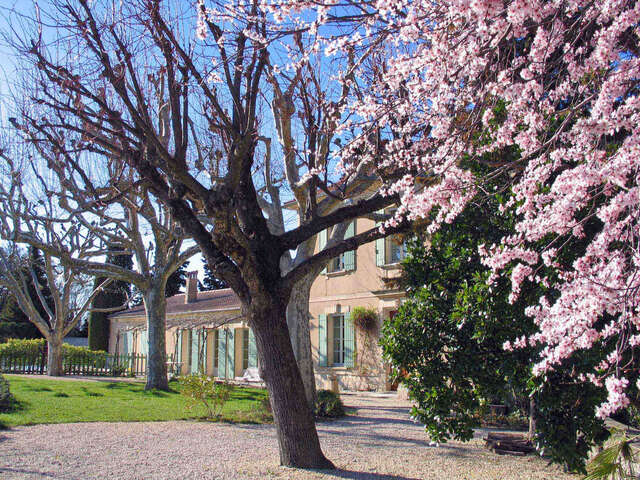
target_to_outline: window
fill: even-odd
[[[404,238],[402,235],[393,235],[388,237],[376,240],[375,246],[376,256],[376,265],[379,266],[392,265],[400,263],[406,257],[406,246]],[[395,214],[395,209],[389,209],[384,211],[385,214],[391,215]]]
[[[249,329],[243,329],[242,344],[242,369],[245,370],[248,368],[249,362]]]
[[[213,368],[216,369],[218,368],[219,358],[219,330],[217,329],[213,331],[213,352],[214,350],[213,359]]]
[[[397,235],[386,237],[386,264],[394,264],[399,263],[405,258],[406,254],[406,245],[403,238]]]
[[[344,265],[344,254],[341,254],[341,255],[332,259],[329,263],[327,267],[327,272],[340,272],[345,270]]]
[[[336,315],[332,317],[333,329],[333,365],[343,365],[345,362],[345,324],[343,315]]]
[[[322,273],[346,272],[355,270],[355,258],[356,260],[355,250],[344,252],[344,253],[330,260],[326,268]],[[323,250],[331,236],[332,228],[319,232],[318,251]],[[356,220],[350,222],[347,226],[344,236],[345,239],[355,236]]]

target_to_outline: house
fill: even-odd
[[[330,388],[336,379],[341,390],[389,390],[393,387],[388,378],[388,367],[384,364],[378,342],[382,321],[396,312],[404,295],[402,291],[390,289],[384,281],[399,276],[399,263],[406,253],[403,244],[397,237],[389,237],[362,246],[333,259],[312,285],[310,301],[312,351],[318,388]],[[257,367],[257,354],[253,335],[241,315],[239,298],[229,289],[198,292],[196,272],[189,272],[185,293],[168,298],[167,309],[167,353],[171,355],[183,374],[200,371],[221,378],[231,379],[243,376],[248,368]],[[146,336],[144,306],[140,306],[111,315],[110,352],[115,353],[145,353]],[[350,315],[355,307],[366,307],[377,311],[377,320],[366,329],[356,328]],[[374,227],[374,220],[360,218],[351,222],[346,233],[347,237]],[[328,232],[324,231],[317,236],[317,250],[324,248]]]

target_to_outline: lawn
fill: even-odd
[[[180,385],[176,382],[171,382],[171,392],[145,391],[143,383],[66,380],[52,380],[35,377],[6,376],[10,383],[10,388],[18,403],[17,409],[11,413],[0,414],[0,425],[8,426],[29,425],[47,423],[160,421],[194,419],[202,419],[205,413],[204,407],[198,406],[188,411],[186,399],[179,392]],[[266,391],[254,388],[236,387],[224,407],[221,420],[231,422],[262,423],[271,421],[270,415],[266,412],[262,402],[266,397]]]

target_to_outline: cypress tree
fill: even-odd
[[[168,278],[165,290],[165,296],[170,297],[176,295],[180,293],[182,288],[186,285],[186,278],[187,268],[189,264],[189,261],[187,261],[178,267]]]
[[[205,262],[204,267],[204,277],[203,282],[199,282],[199,290],[202,291],[216,290],[225,288],[229,288],[225,281],[217,278],[215,276],[207,264]]]
[[[110,323],[108,317],[109,313],[92,311],[89,316],[88,327],[88,341],[90,350],[108,350],[110,330]],[[97,308],[101,309],[117,307],[123,304],[126,300],[131,291],[131,285],[123,281],[114,281],[107,286],[103,291],[97,294],[93,301],[92,308]],[[132,255],[128,254],[122,254],[120,255],[109,255],[106,262],[130,269],[133,267]],[[107,279],[103,277],[96,277],[94,284],[95,289]]]

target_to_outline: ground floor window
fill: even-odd
[[[244,372],[249,366],[249,329],[247,328],[242,330],[242,368]]]
[[[213,368],[216,369],[218,368],[219,360],[219,350],[218,346],[219,338],[219,330],[215,329],[217,330],[214,330],[210,331],[210,335],[212,335],[213,339],[212,343],[213,349]]]
[[[333,365],[339,366],[344,365],[345,355],[345,324],[343,315],[332,315],[333,333]]]
[[[320,314],[318,318],[319,325],[318,326],[318,358],[319,366],[338,366],[350,368],[354,367],[355,359],[355,332],[353,322],[348,311],[342,313],[328,314]]]

